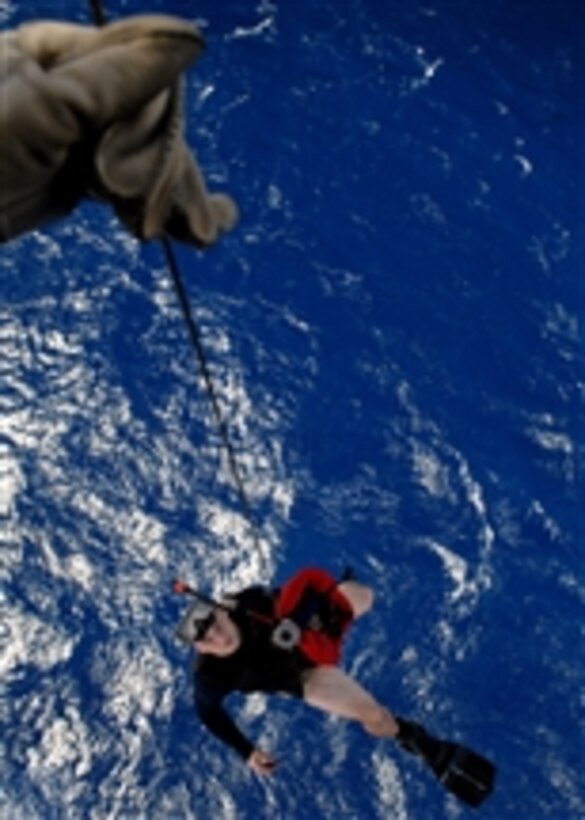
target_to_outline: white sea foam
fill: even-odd
[[[213,564],[214,586],[218,592],[225,590],[227,584],[232,589],[248,585],[266,577],[265,563],[273,548],[269,540],[261,538],[256,543],[248,518],[241,513],[227,510],[219,504],[210,499],[202,499],[198,505],[198,512],[201,523],[215,542],[221,545],[221,551],[217,551]]]
[[[23,607],[14,604],[3,606],[2,619],[5,630],[4,638],[0,643],[0,677],[7,679],[10,674],[21,667],[35,667],[39,670],[47,671],[71,657],[76,641],[62,629],[50,623],[46,623],[41,617],[25,611]]]
[[[8,517],[14,509],[16,497],[25,489],[25,478],[17,457],[7,443],[0,441],[0,517]]]
[[[409,816],[405,791],[400,774],[400,770],[393,759],[376,750],[372,755],[372,768],[377,788],[376,814],[383,820],[408,820]]]
[[[446,572],[453,584],[453,588],[450,594],[450,599],[454,604],[464,596],[477,593],[477,584],[469,578],[469,563],[451,550],[444,546],[427,538],[424,542],[425,546],[438,556],[442,562]]]
[[[570,436],[563,432],[533,428],[529,431],[531,436],[543,449],[557,451],[563,454],[570,456],[574,455],[574,445]]]
[[[63,715],[59,717],[55,716],[50,718],[47,726],[43,727],[40,742],[28,751],[28,766],[33,779],[43,780],[47,774],[53,771],[70,767],[76,778],[82,778],[90,771],[93,760],[90,737],[88,730],[80,714],[78,706],[73,704],[69,704],[65,706]]]
[[[246,27],[242,26],[236,27],[231,35],[231,39],[238,39],[262,36],[268,33],[269,37],[274,36],[275,32],[275,16],[268,16],[253,26]]]
[[[578,355],[580,339],[579,322],[578,316],[569,311],[563,304],[555,303],[549,309],[544,321],[543,334],[546,338],[551,339],[557,343],[556,351],[564,358],[573,359]]]
[[[437,498],[443,498],[448,501],[456,503],[456,495],[451,485],[451,480],[448,467],[442,463],[438,453],[427,445],[414,441],[412,445],[413,468],[420,485],[431,495]]]
[[[464,558],[437,539],[427,538],[421,540],[421,544],[430,549],[441,559],[447,575],[452,580],[452,590],[449,596],[450,602],[463,606],[462,612],[476,605],[482,592],[491,587],[492,556],[495,537],[481,485],[473,476],[469,464],[461,453],[447,442],[434,422],[422,416],[415,403],[408,385],[402,384],[399,389],[399,397],[408,414],[413,435],[409,438],[412,452],[413,472],[420,485],[429,495],[442,500],[454,507],[463,501],[473,512],[478,523],[477,552],[474,562],[468,557]]]
[[[526,177],[532,173],[533,169],[533,164],[528,158],[523,155],[519,154],[514,154],[513,158],[518,164],[520,168],[522,176]]]
[[[578,459],[574,442],[572,438],[565,428],[565,424],[549,414],[531,414],[527,419],[526,436],[546,453],[555,457],[568,480],[572,482],[576,477],[578,469],[577,463]]]
[[[172,707],[172,698],[168,696],[172,691],[173,674],[168,662],[161,654],[158,646],[147,638],[135,646],[125,640],[121,640],[107,651],[107,655],[99,665],[94,666],[94,675],[103,690],[106,699],[105,714],[113,719],[121,726],[131,725],[135,719],[168,716]]]

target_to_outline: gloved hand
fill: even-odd
[[[126,226],[141,240],[166,234],[203,247],[214,242],[222,231],[231,229],[237,218],[237,208],[225,194],[208,195],[203,177],[182,136],[182,115],[179,84],[180,74],[203,52],[203,38],[195,26],[163,14],[132,17],[101,28],[54,22],[34,22],[0,35],[0,241],[4,241],[68,214],[85,195],[111,203]]]

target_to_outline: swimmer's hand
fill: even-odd
[[[247,760],[248,765],[256,774],[263,775],[268,775],[273,773],[277,765],[277,762],[267,754],[258,749],[254,749]]]

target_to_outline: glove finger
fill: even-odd
[[[21,30],[21,46],[49,71],[47,78],[47,91],[89,119],[94,127],[99,128],[116,119],[130,116],[167,86],[175,82],[183,70],[201,54],[204,45],[202,36],[195,26],[178,19],[162,15],[145,15],[127,19],[100,29],[90,29],[80,26],[38,23]]]

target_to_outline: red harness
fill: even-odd
[[[338,587],[338,582],[326,571],[316,568],[308,568],[300,571],[283,585],[276,603],[276,619],[289,619],[298,625],[301,631],[297,648],[310,660],[319,665],[335,665],[340,661],[343,639],[353,619],[353,612],[350,602]]]

